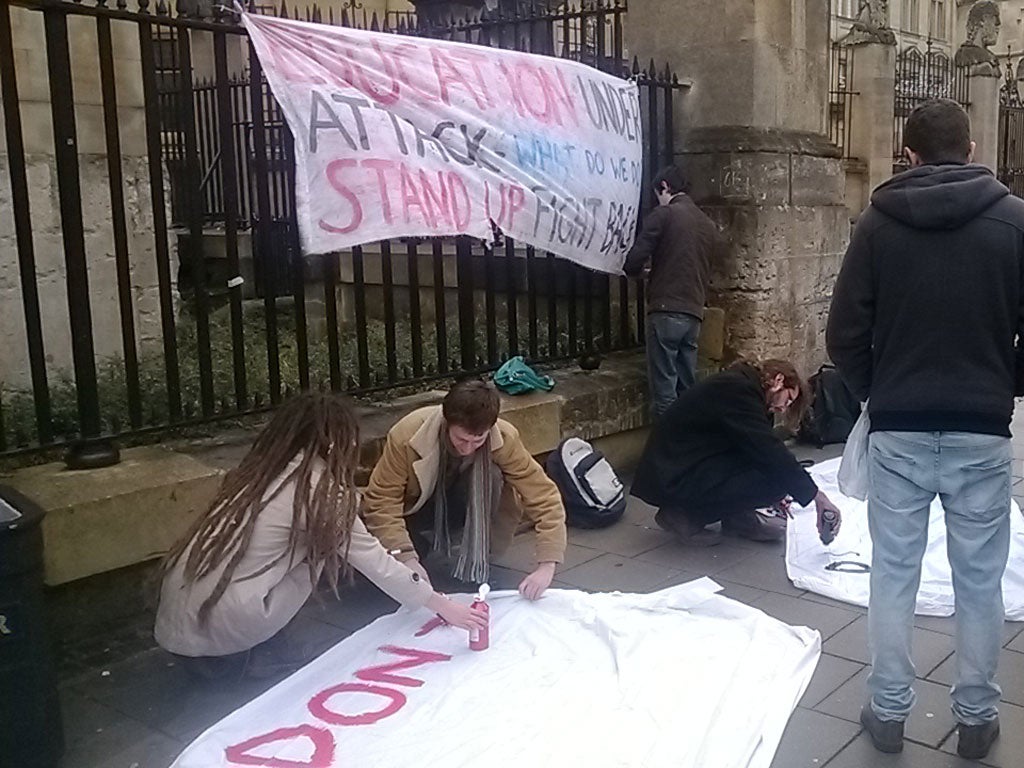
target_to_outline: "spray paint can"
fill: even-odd
[[[471,607],[481,609],[487,616],[487,625],[481,630],[471,630],[469,640],[469,647],[471,650],[478,651],[486,650],[489,646],[489,607],[486,601],[486,598],[490,590],[489,585],[485,583],[481,585]]]
[[[837,514],[832,510],[825,510],[822,514],[822,527],[820,533],[820,538],[823,545],[828,546],[835,539],[838,520]]]

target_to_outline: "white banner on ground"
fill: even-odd
[[[295,137],[297,212],[303,250],[308,254],[325,253],[392,237],[466,234],[492,241],[495,227],[522,242],[604,272],[618,273],[635,234],[642,172],[642,131],[637,85],[572,61],[500,49],[243,14],[242,18],[272,90]]]
[[[867,503],[846,497],[839,491],[836,477],[840,462],[838,458],[820,463],[808,470],[818,486],[842,510],[843,520],[839,536],[827,547],[821,544],[818,536],[813,505],[804,509],[794,504],[794,519],[787,527],[786,565],[788,576],[795,586],[855,605],[867,606],[870,592],[869,575],[861,566],[871,566],[872,549],[867,519]],[[916,610],[919,615],[948,616],[955,612],[950,568],[946,554],[946,530],[943,507],[937,498],[931,504],[926,553],[924,557]],[[1024,621],[1024,517],[1014,501],[1011,505],[1011,535],[1009,561],[1003,579],[1003,593],[1006,619],[1014,621]],[[841,563],[840,570],[826,570],[831,563]]]
[[[446,626],[421,634],[430,614],[403,610],[380,619],[346,639],[306,667],[206,731],[176,761],[171,768],[257,767],[268,768],[424,768],[501,768],[586,766],[590,768],[769,768],[786,723],[811,678],[820,653],[820,634],[804,627],[790,627],[757,610],[717,595],[718,585],[703,579],[648,595],[550,590],[534,604],[509,591],[491,595],[491,647],[482,653],[468,650],[466,633]]]

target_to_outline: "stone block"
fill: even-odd
[[[212,500],[221,479],[221,472],[205,466],[191,457],[154,447],[127,449],[120,464],[99,470],[66,471],[61,464],[50,464],[21,470],[4,480],[48,511],[44,521],[45,563],[46,584],[55,585],[158,557],[182,535],[196,515]]]
[[[52,156],[54,151],[53,124],[51,110],[49,102],[35,102],[24,101],[20,103],[25,155],[35,155]]]
[[[842,163],[833,158],[825,158],[802,155],[792,155],[792,204],[799,206],[830,206],[843,199],[845,192],[845,174]]]
[[[17,89],[22,111],[26,102],[45,103],[48,107],[50,99],[48,70],[44,42],[40,28],[38,45],[33,45],[26,39],[24,46],[16,35],[14,54],[17,79]],[[36,13],[35,15],[41,18],[42,14]]]
[[[525,446],[532,455],[552,451],[561,440],[561,432],[560,428],[563,397],[552,393],[536,392],[517,396],[502,396],[501,417],[517,428]]]
[[[724,357],[726,328],[725,313],[720,307],[708,307],[705,311],[698,342],[698,354],[701,361],[712,364],[721,363]]]

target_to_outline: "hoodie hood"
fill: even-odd
[[[950,230],[957,229],[975,218],[1009,193],[1008,189],[998,181],[987,167],[979,164],[944,164],[940,165],[926,165],[911,169],[894,177],[876,188],[871,198],[871,204],[881,212],[913,228],[927,230]]]

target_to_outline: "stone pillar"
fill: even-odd
[[[694,198],[722,228],[727,246],[713,264],[710,303],[726,310],[727,356],[791,358],[803,372],[810,372],[825,359],[824,332],[832,287],[848,240],[849,218],[844,199],[845,177],[838,150],[824,137],[828,83],[828,0],[652,0],[641,12],[632,9],[624,26],[627,48],[644,59],[666,62],[693,85],[684,97],[678,118],[677,159],[691,174]]]
[[[850,155],[864,163],[866,174],[863,199],[847,202],[856,215],[866,206],[871,191],[893,175],[893,138],[896,47],[880,43],[867,43],[851,47],[850,56],[852,74],[849,90],[853,92],[849,127]]]
[[[970,105],[968,109],[971,120],[972,137],[976,144],[974,162],[988,166],[994,173],[998,171],[999,95],[1001,81],[999,77],[993,75],[987,70],[971,74],[969,87]]]

